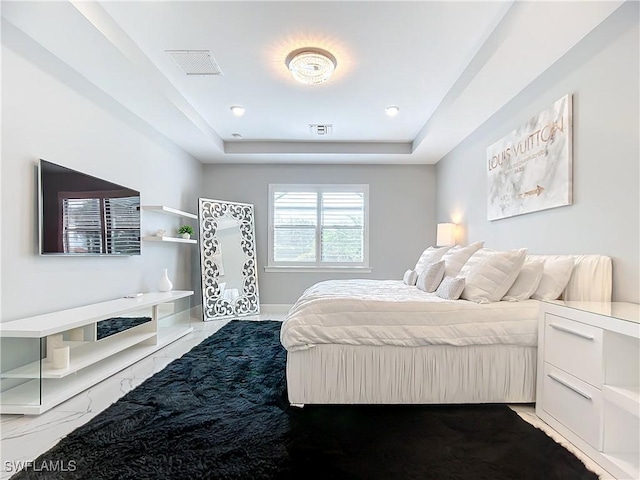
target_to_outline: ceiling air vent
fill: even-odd
[[[208,50],[167,50],[166,52],[187,75],[221,75],[222,72],[219,66]]]
[[[312,133],[320,136],[332,134],[333,129],[333,125],[331,124],[311,124],[309,125],[310,129],[311,134]]]

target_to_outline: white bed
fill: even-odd
[[[287,351],[287,380],[289,401],[293,404],[416,404],[441,403],[510,403],[533,402],[535,398],[537,324],[539,304],[536,300],[479,304],[463,300],[447,301],[397,281],[344,280],[323,282],[309,288],[294,305],[282,326],[281,340]],[[574,255],[575,267],[562,297],[569,300],[611,301],[611,258],[597,255]]]

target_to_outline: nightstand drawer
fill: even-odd
[[[544,367],[543,393],[542,406],[545,411],[599,451],[602,451],[602,398],[600,390],[546,363]]]
[[[603,382],[602,342],[603,338],[602,329],[547,313],[545,317],[544,361],[551,364],[600,389]]]

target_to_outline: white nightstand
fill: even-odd
[[[620,302],[608,303],[562,301],[542,302],[540,311],[539,328],[536,414],[618,479],[640,479],[640,305]]]

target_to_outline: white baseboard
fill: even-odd
[[[202,321],[203,319],[203,315],[202,306],[203,305],[199,304],[195,306],[193,306],[190,310],[190,315],[191,321]]]
[[[293,305],[291,304],[261,304],[260,309],[261,313],[279,313],[284,314],[288,313]]]

